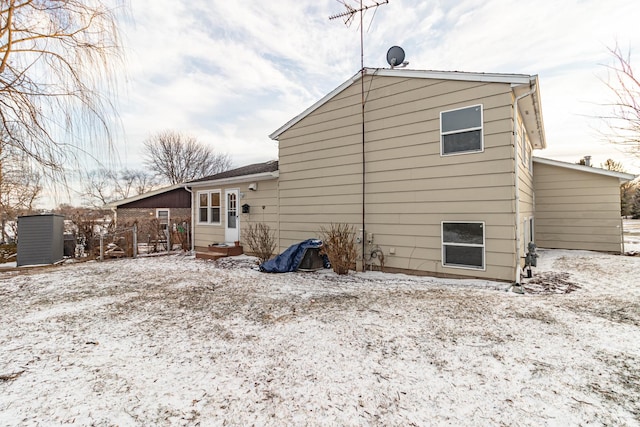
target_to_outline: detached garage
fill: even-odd
[[[533,157],[533,176],[535,196],[535,241],[538,246],[545,248],[590,250],[619,253],[623,252],[623,233],[620,206],[620,184],[635,179],[634,175],[587,166]]]

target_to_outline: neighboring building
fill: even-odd
[[[168,230],[170,224],[178,222],[190,222],[191,216],[191,193],[186,189],[183,183],[170,186],[107,204],[106,208],[111,208],[114,212],[115,221],[118,226],[127,226],[135,223],[139,224],[138,233],[138,242],[154,242],[167,232],[159,233],[163,230]],[[157,226],[149,220],[157,220]]]
[[[232,245],[237,241],[243,240],[243,233],[251,223],[261,222],[270,226],[274,233],[278,233],[278,160],[254,164],[227,171],[186,183],[193,193],[192,206],[194,217],[193,225],[194,245],[196,251],[206,251],[209,245],[221,244],[226,243]]]
[[[186,189],[184,184],[177,184],[171,186],[155,190],[132,197],[109,203],[105,206],[114,210],[116,222],[123,225],[127,223],[154,218],[158,218],[159,221],[168,223],[172,219],[183,218],[188,220],[191,216],[191,193]]]
[[[546,159],[534,158],[535,218],[535,240],[538,245],[545,248],[584,249],[620,253],[623,249],[622,222],[620,208],[620,184],[635,178],[633,175],[592,167]]]

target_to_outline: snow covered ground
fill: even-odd
[[[623,220],[624,240],[624,249],[625,253],[631,252],[635,252],[640,253],[640,220],[625,219]]]
[[[327,271],[312,273],[264,274],[252,268],[251,258],[242,257],[215,263],[180,255],[71,264],[55,267],[0,272],[0,425],[40,426],[57,425],[135,426],[140,425],[254,425],[258,426],[315,425],[467,425],[551,426],[560,425],[640,425],[640,257],[617,256],[584,251],[542,250],[535,276],[525,285],[526,295],[505,291],[507,284],[475,280],[451,280],[377,273],[353,274],[342,278]]]

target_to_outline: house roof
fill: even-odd
[[[272,160],[262,163],[257,163],[248,165],[216,174],[188,182],[184,185],[188,186],[195,185],[201,185],[207,183],[232,180],[238,182],[246,180],[253,180],[257,178],[274,178],[278,176],[278,160]]]
[[[185,186],[184,184],[175,184],[170,186],[161,188],[151,191],[134,196],[124,199],[116,201],[111,202],[105,205],[106,208],[115,208],[119,206],[150,197],[181,188]]]
[[[274,178],[278,176],[278,160],[273,160],[266,162],[253,164],[226,171],[206,177],[184,183],[175,184],[170,186],[147,192],[139,195],[116,201],[106,204],[105,207],[110,208],[115,208],[119,206],[171,191],[178,189],[211,182],[213,181],[218,182],[222,180],[231,180],[235,181],[250,180],[258,180],[261,178]]]
[[[636,175],[620,172],[612,171],[600,168],[572,163],[537,157],[533,156],[533,161],[537,163],[553,166],[569,169],[606,176],[608,176],[619,179],[621,183],[633,180],[637,177]]]
[[[538,75],[490,73],[480,73],[453,71],[445,71],[423,70],[364,68],[364,75],[370,75],[409,78],[452,80],[510,84],[516,96],[532,91],[532,96],[528,96],[522,99],[520,105],[525,112],[523,118],[529,131],[529,136],[535,148],[546,148],[546,143],[541,108]],[[276,140],[286,131],[325,104],[338,94],[356,82],[363,76],[360,71],[314,104],[273,132],[269,137]],[[529,114],[530,110],[536,114]]]

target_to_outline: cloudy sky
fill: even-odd
[[[141,168],[142,142],[150,134],[167,128],[185,132],[231,156],[236,166],[277,158],[277,145],[268,135],[356,73],[360,67],[359,24],[347,27],[341,19],[329,20],[329,16],[346,10],[337,0],[131,0],[130,20],[121,28],[127,53],[126,82],[119,102],[123,129],[116,147],[122,167]],[[608,158],[623,162],[630,172],[640,173],[640,163],[603,139],[596,129],[603,127],[596,117],[609,111],[601,106],[612,98],[601,79],[607,80],[606,64],[614,63],[607,49],[618,43],[640,70],[640,58],[633,55],[640,49],[640,2],[636,0],[401,0],[389,0],[389,3],[365,14],[365,67],[386,67],[386,51],[395,44],[404,48],[410,69],[539,74],[548,149],[535,153],[539,156],[574,162],[586,155],[592,155],[597,166]],[[355,6],[358,0],[345,0]]]

